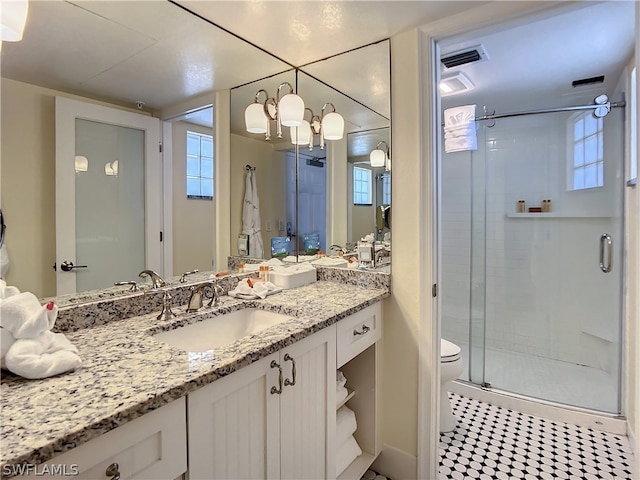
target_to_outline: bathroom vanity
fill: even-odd
[[[223,306],[185,315],[183,306],[174,308],[178,316],[170,321],[156,320],[158,312],[126,318],[116,318],[64,333],[80,351],[84,366],[73,372],[42,380],[26,380],[6,373],[2,379],[2,477],[10,477],[21,471],[13,466],[21,464],[37,465],[29,473],[77,468],[78,478],[176,478],[186,473],[188,478],[335,478],[336,367],[340,367],[349,377],[349,388],[355,391],[347,400],[359,419],[356,437],[364,453],[339,478],[358,478],[373,461],[381,449],[379,421],[380,363],[382,317],[381,300],[390,294],[388,285],[360,285],[324,280],[319,271],[319,281],[260,300],[239,300],[224,296]],[[285,315],[285,319],[254,334],[215,348],[190,352],[161,340],[161,333],[246,309],[265,310]]]

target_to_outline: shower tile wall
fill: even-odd
[[[611,184],[618,173],[613,162],[606,160],[620,158],[622,141],[605,137],[605,188],[567,192],[567,149],[566,133],[570,114],[551,114],[498,120],[495,127],[478,129],[478,151],[443,154],[442,175],[442,336],[463,345],[468,343],[469,322],[471,229],[471,161],[475,170],[486,168],[486,204],[475,207],[486,217],[486,347],[540,356],[591,366],[608,371],[616,368],[617,322],[610,313],[618,299],[615,292],[608,292],[604,275],[598,274],[598,240],[602,232],[611,230],[613,221],[610,217],[613,210]],[[511,218],[518,199],[525,199],[528,206],[537,206],[542,199],[551,199],[554,215],[578,215],[571,218]],[[475,191],[474,202],[485,202],[485,191]],[[601,299],[587,306],[584,299]]]

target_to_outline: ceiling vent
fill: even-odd
[[[605,75],[601,75],[600,76],[592,77],[573,81],[572,84],[573,88],[578,87],[589,85],[600,84],[604,82]]]
[[[458,51],[446,54],[440,58],[442,63],[446,68],[451,68],[475,62],[487,60],[488,56],[482,44],[477,46],[471,47]]]

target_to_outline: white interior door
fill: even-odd
[[[58,295],[109,287],[116,281],[136,279],[141,270],[148,268],[163,274],[161,233],[162,229],[162,172],[159,145],[160,123],[156,118],[56,96],[55,108],[56,122],[56,254]],[[75,268],[67,268],[71,262]]]

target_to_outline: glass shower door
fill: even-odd
[[[473,185],[484,183],[484,209],[476,206],[481,200],[473,196],[472,221],[472,255],[479,257],[471,263],[471,382],[489,384],[494,388],[558,403],[615,413],[620,409],[619,391],[621,354],[621,289],[623,166],[622,109],[616,109],[605,118],[596,119],[591,111],[530,115],[498,120],[492,128],[484,127],[486,139],[478,157],[484,157],[484,172],[474,174]],[[479,307],[484,307],[484,345],[480,344],[479,331]],[[484,362],[483,376],[474,373],[474,362]],[[525,212],[517,211],[523,199]],[[484,290],[477,288],[482,277]]]

